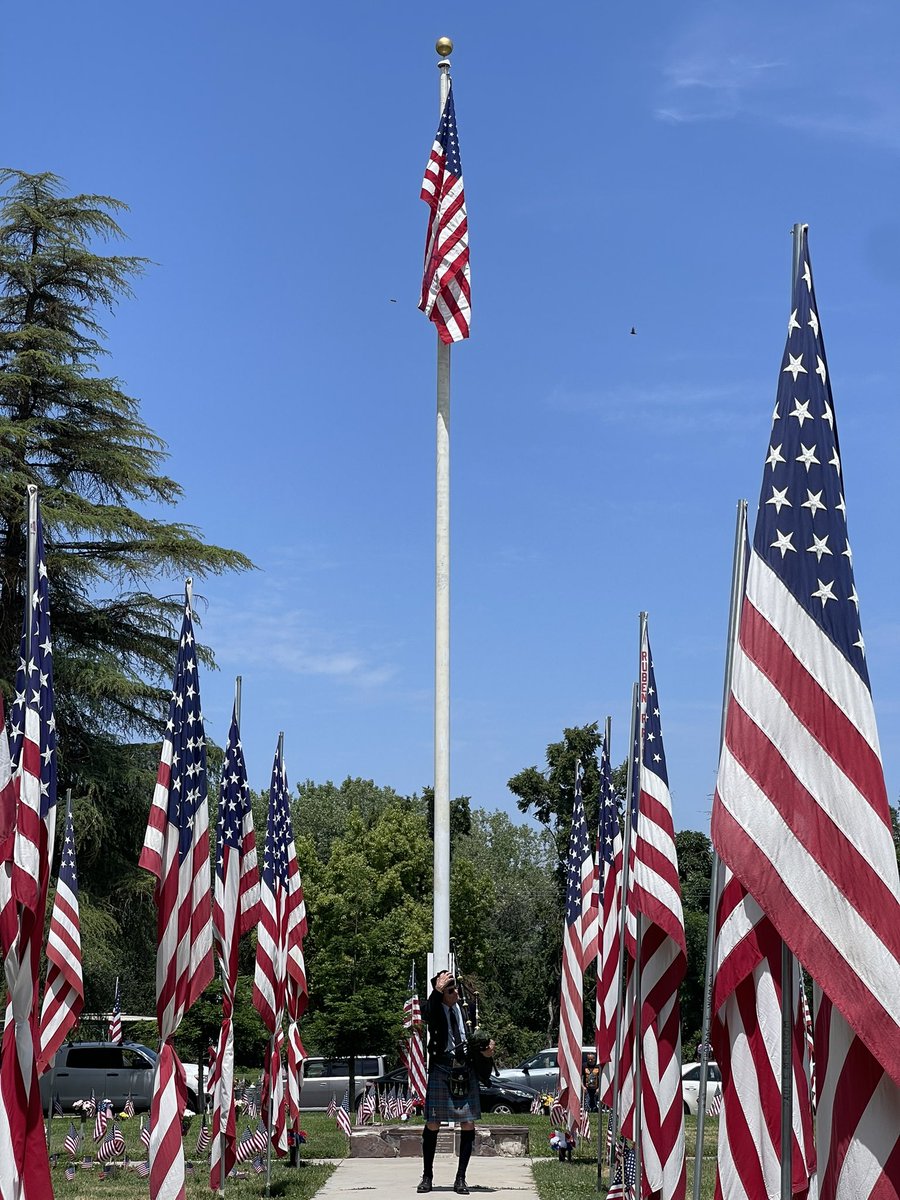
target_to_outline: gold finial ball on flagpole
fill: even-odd
[[[453,51],[453,43],[451,39],[447,37],[440,37],[435,44],[435,48],[438,55],[442,57],[449,57]]]

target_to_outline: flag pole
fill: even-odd
[[[48,1108],[47,1131],[47,1147],[49,1155],[51,1145],[51,1133],[53,1114],[53,1091],[55,1080],[55,1061],[56,1055],[54,1054],[50,1072],[49,1099]],[[72,793],[72,789],[68,788],[66,794],[66,823],[63,828],[67,827],[69,815],[71,810]]]
[[[620,917],[618,965],[620,984],[618,990],[616,1008],[616,1032],[614,1048],[612,1090],[612,1103],[608,1120],[608,1130],[612,1131],[609,1160],[610,1174],[609,1187],[614,1183],[615,1160],[614,1143],[618,1136],[620,1085],[619,1076],[622,1045],[624,1038],[623,1022],[624,1000],[621,982],[621,970],[624,958],[631,841],[632,837],[632,823],[631,816],[633,801],[634,775],[634,758],[633,749],[637,735],[638,686],[635,682],[632,691],[632,702],[626,790],[625,817],[625,830],[620,891],[621,900]]]
[[[597,1151],[597,1191],[601,1191],[603,1166],[602,1105],[598,1101]],[[603,938],[603,926],[602,922],[603,910],[603,880],[598,878],[598,899],[599,911],[598,918],[600,922],[597,948],[601,947]],[[605,720],[604,733],[604,742],[611,769],[611,716],[608,715]],[[596,1018],[599,1008],[599,1003],[595,999],[595,1049],[598,1048],[596,1025]],[[598,963],[596,986],[598,994],[600,985],[599,972],[600,950],[598,949]],[[600,797],[601,808],[598,814],[598,827],[602,818],[602,806],[606,801],[606,797]],[[597,857],[598,871],[600,854],[598,847]],[[598,1063],[601,1072],[600,1078],[602,1086],[602,1066]],[[597,1092],[603,1092],[601,1087]]]
[[[641,912],[636,912],[636,954],[633,974],[634,984],[634,1024],[635,1038],[634,1061],[634,1105],[635,1195],[639,1197],[642,1193],[642,1161],[641,1146],[642,1124],[641,1099],[642,1083],[642,975],[641,964],[643,924]],[[644,647],[647,640],[648,612],[642,611],[639,615],[639,700],[638,751],[634,768],[637,777],[634,785],[640,798],[640,777],[644,748],[644,733],[647,705],[647,692],[650,668],[649,653],[645,659]]]
[[[794,958],[786,942],[782,939],[781,1004],[781,1165],[780,1190],[781,1200],[791,1200],[792,1190],[793,1040],[793,1014]],[[801,268],[800,259],[804,224],[794,223],[792,234],[791,306],[793,306],[794,295]]]
[[[699,1097],[693,1180],[693,1200],[700,1200],[708,1071],[713,963],[716,939],[715,928],[721,864],[717,853],[713,849],[708,919],[702,1024],[701,1028]],[[727,714],[730,700],[734,655],[738,637],[741,608],[745,584],[746,562],[747,500],[738,500],[735,532],[721,720],[719,752],[724,744]]]
[[[434,704],[434,897],[433,920],[433,968],[436,973],[449,965],[450,820],[450,345],[443,343],[436,331],[437,356],[435,578],[435,681]],[[435,47],[438,54],[440,109],[442,115],[450,89],[450,60],[453,44],[449,38],[439,38]]]

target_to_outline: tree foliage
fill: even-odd
[[[181,612],[181,593],[157,595],[160,581],[191,573],[195,578],[251,565],[241,553],[207,544],[195,527],[150,514],[181,499],[179,484],[162,472],[166,445],[141,419],[138,401],[127,394],[118,378],[103,374],[103,322],[146,266],[146,259],[106,251],[124,236],[117,220],[127,207],[113,197],[65,194],[61,180],[50,173],[0,172],[0,417],[0,686],[9,699],[17,663],[25,586],[25,502],[29,483],[40,488],[50,584],[60,788],[73,787],[83,916],[91,957],[86,956],[86,1004],[108,1004],[115,973],[123,974],[123,1003],[145,1006],[153,975],[153,927],[149,909],[150,879],[135,867],[152,789]],[[120,950],[129,961],[123,972]]]

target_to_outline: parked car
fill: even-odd
[[[136,1111],[150,1110],[157,1051],[137,1043],[82,1042],[65,1044],[57,1051],[53,1067],[43,1074],[40,1083],[42,1105],[46,1114],[53,1097],[58,1096],[64,1111],[73,1111],[74,1102],[90,1098],[93,1093],[96,1100],[109,1099],[115,1111],[121,1111],[130,1096]],[[197,1064],[184,1063],[187,1087],[187,1108],[194,1112],[198,1111],[199,1073]]]
[[[542,1050],[515,1068],[500,1069],[499,1080],[508,1086],[529,1088],[544,1093],[555,1093],[558,1086],[558,1075],[557,1046]],[[582,1046],[582,1064],[586,1061],[587,1055],[596,1053],[594,1046]]]
[[[349,1088],[349,1060],[345,1058],[310,1057],[304,1061],[300,1101],[301,1110],[325,1111],[332,1099],[339,1105]],[[365,1091],[367,1084],[385,1073],[385,1058],[378,1055],[362,1055],[355,1058],[355,1100]]]
[[[533,1101],[537,1093],[534,1088],[511,1086],[506,1082],[493,1075],[489,1083],[479,1085],[482,1112],[505,1114],[529,1112]],[[372,1081],[380,1090],[396,1087],[403,1089],[407,1084],[407,1070],[401,1067],[387,1073]],[[422,1112],[422,1106],[417,1106],[417,1113]]]
[[[682,1088],[684,1107],[684,1112],[691,1115],[697,1115],[699,1102],[701,1063],[690,1063],[684,1065],[682,1069]],[[721,1091],[722,1075],[717,1063],[708,1060],[707,1067],[707,1077],[706,1100],[704,1104],[704,1111],[708,1105]]]

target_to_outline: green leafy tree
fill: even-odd
[[[29,483],[40,489],[50,579],[60,788],[74,788],[83,922],[92,957],[86,957],[86,1004],[108,1005],[115,973],[122,974],[123,1004],[146,1005],[153,974],[150,880],[136,865],[155,769],[180,620],[181,594],[156,595],[158,580],[190,574],[197,577],[251,566],[241,553],[207,544],[195,527],[142,512],[178,503],[182,489],[161,471],[166,446],[140,418],[138,401],[128,395],[117,378],[102,374],[104,316],[131,293],[131,282],[147,265],[140,257],[104,252],[108,244],[124,237],[116,219],[127,207],[109,196],[65,195],[61,180],[50,173],[0,172],[0,403],[0,686],[9,698],[17,664],[25,585],[25,498]],[[201,659],[210,665],[211,653],[200,648]]]
[[[545,1044],[548,1034],[548,1011],[544,1002],[557,968],[548,951],[555,944],[561,916],[556,907],[554,876],[555,851],[549,833],[513,823],[505,813],[474,810],[471,831],[459,844],[456,860],[464,860],[483,881],[482,896],[487,906],[487,952],[474,980],[480,995],[483,1024],[497,1042],[497,1059],[511,1066]],[[469,967],[464,956],[460,956],[464,967]]]

